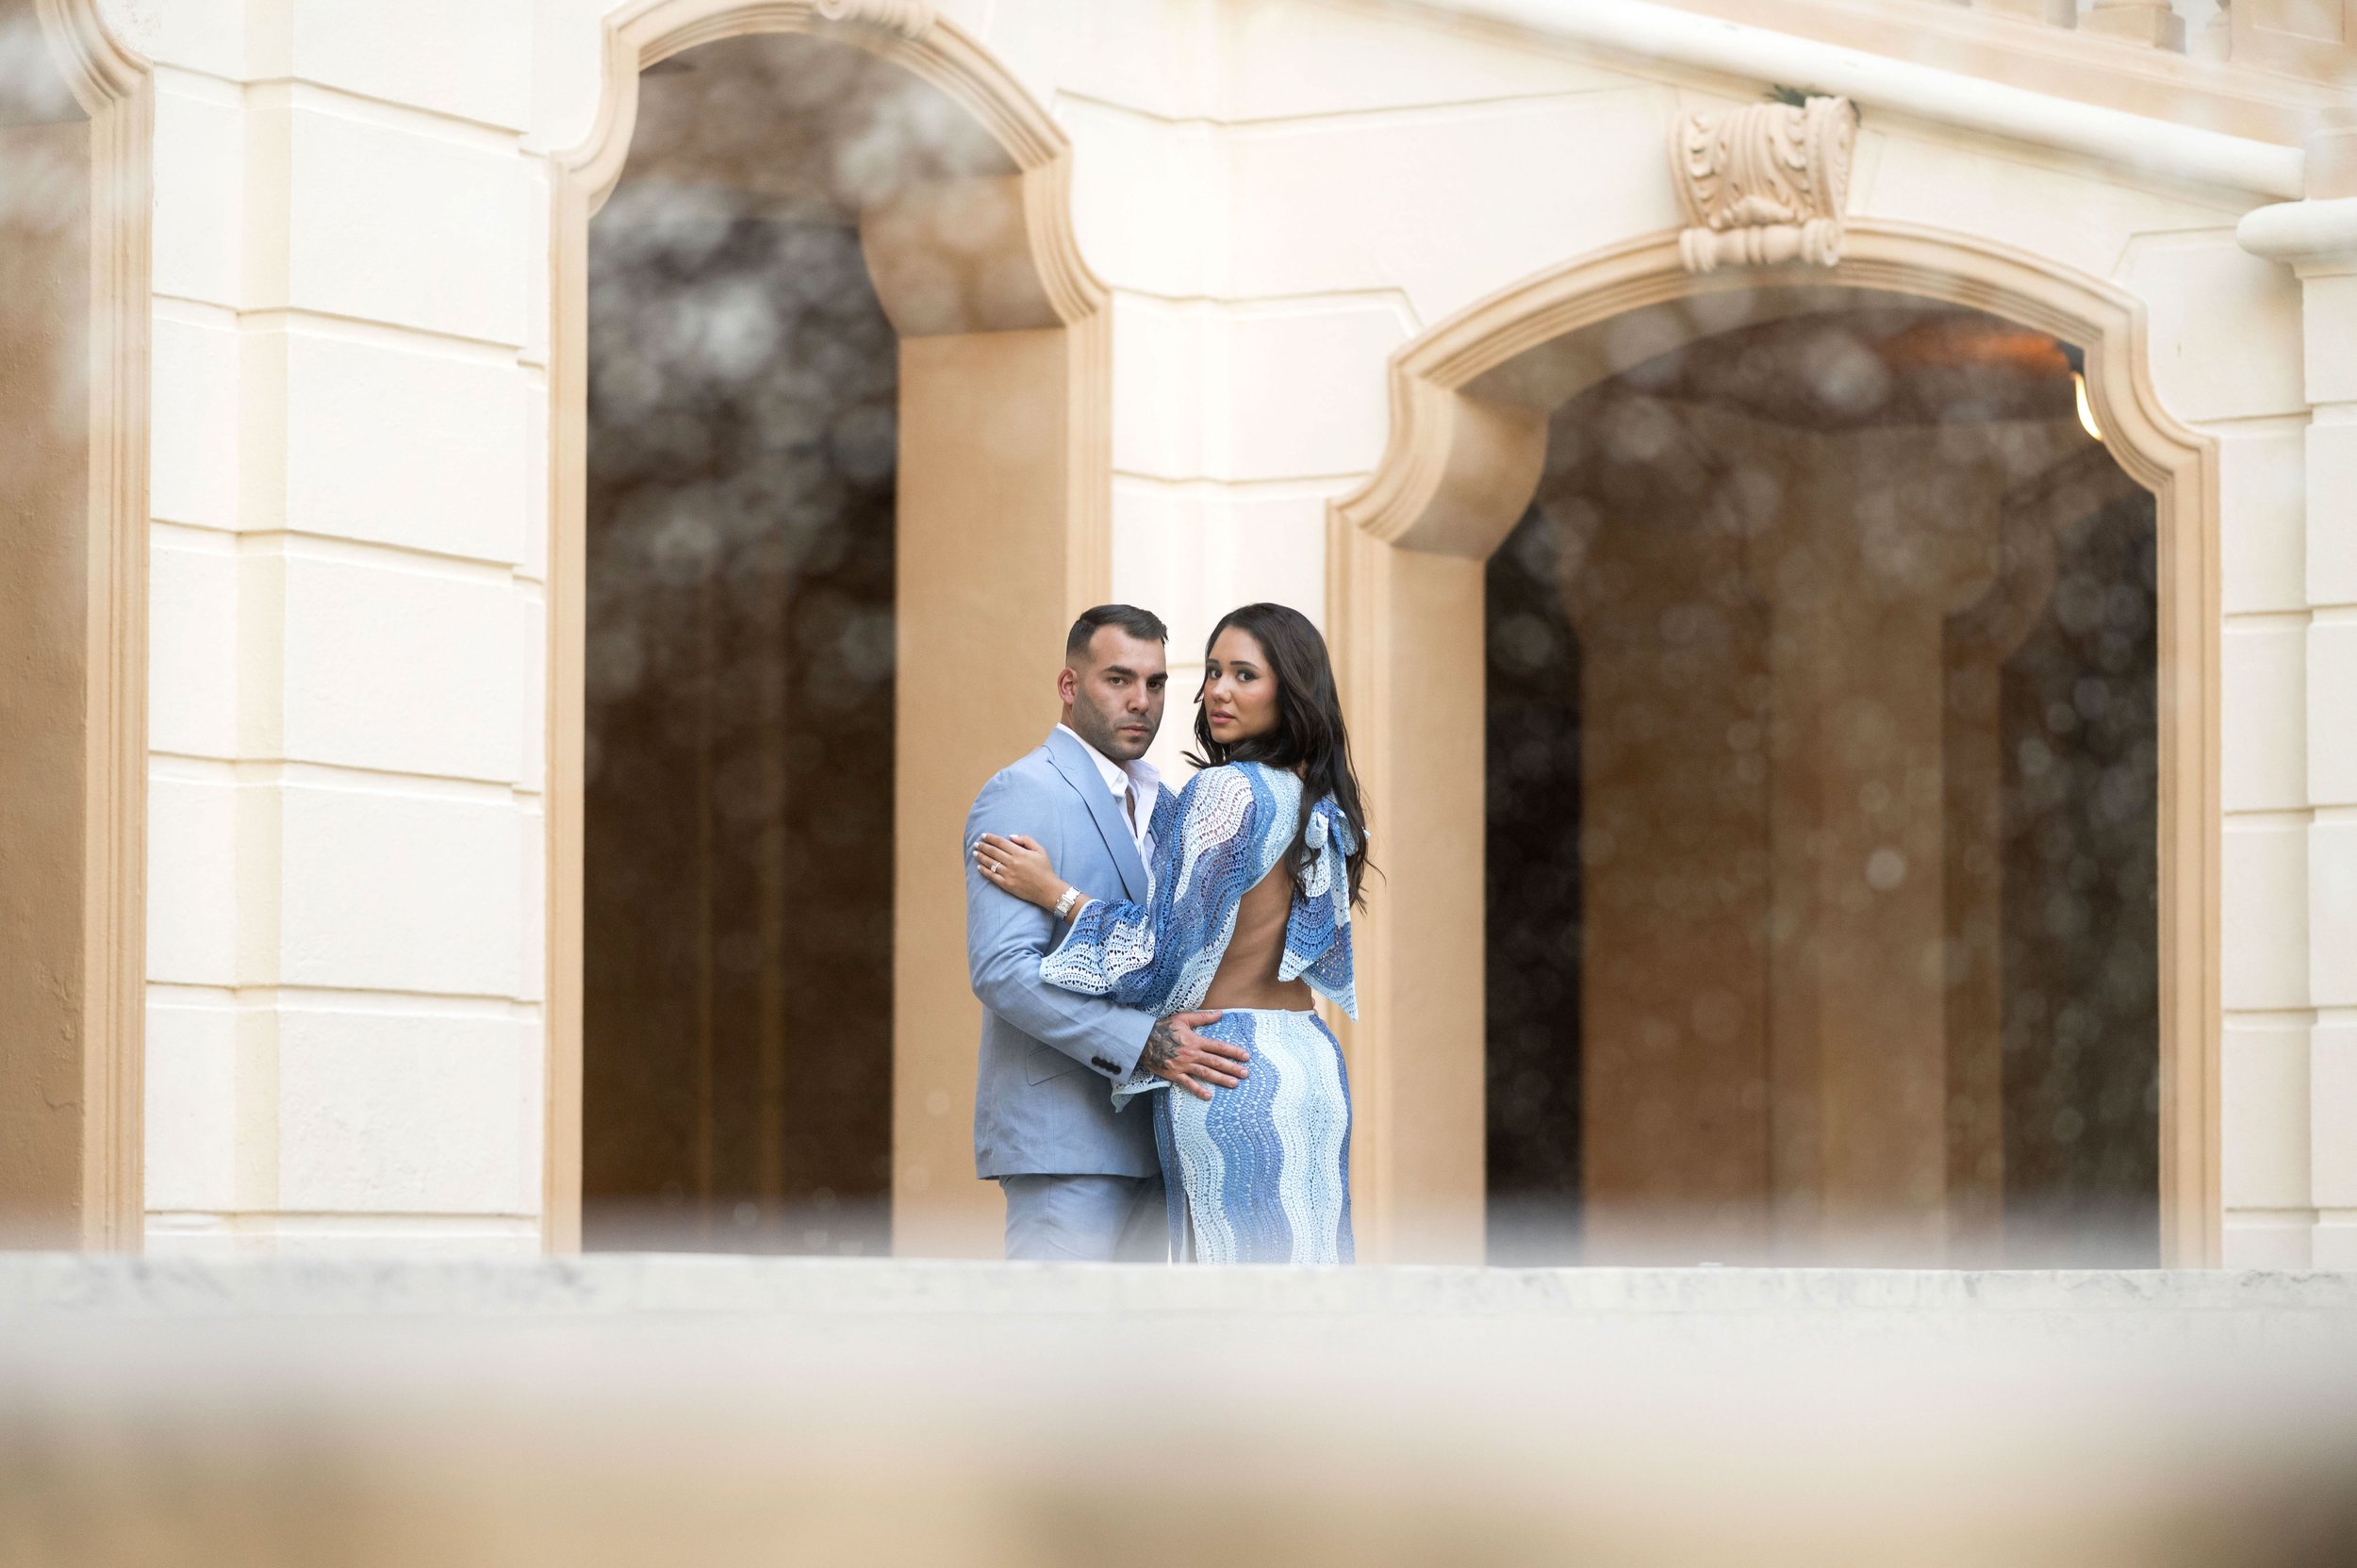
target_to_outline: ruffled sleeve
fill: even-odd
[[[1254,882],[1255,847],[1268,808],[1247,769],[1223,766],[1199,771],[1186,785],[1176,807],[1177,831],[1158,831],[1150,900],[1145,903],[1092,900],[1075,916],[1062,942],[1041,960],[1041,978],[1069,991],[1110,997],[1122,1005],[1164,1015],[1195,1007],[1207,990],[1231,934],[1237,904]]]
[[[1347,860],[1359,845],[1347,817],[1329,795],[1314,805],[1303,833],[1300,883],[1289,915],[1278,976],[1281,981],[1303,978],[1314,992],[1339,1006],[1353,1019],[1357,1017]]]

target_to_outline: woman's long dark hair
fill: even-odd
[[[1249,761],[1298,771],[1304,783],[1301,799],[1303,828],[1318,800],[1331,794],[1350,824],[1358,844],[1346,860],[1352,905],[1363,906],[1362,879],[1367,863],[1367,824],[1329,656],[1323,636],[1307,618],[1286,605],[1258,602],[1228,612],[1215,626],[1206,646],[1206,660],[1222,633],[1234,626],[1258,641],[1277,686],[1277,722],[1273,731],[1226,746],[1213,738],[1198,688],[1195,733],[1198,750],[1185,759],[1197,767]]]

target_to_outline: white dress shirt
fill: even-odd
[[[1153,840],[1150,829],[1151,816],[1162,787],[1158,769],[1142,758],[1124,766],[1107,757],[1069,726],[1060,723],[1056,727],[1074,736],[1095,764],[1115,801],[1117,812],[1124,812],[1142,860],[1150,871],[1153,855]],[[1124,801],[1134,799],[1134,814],[1125,811]]]

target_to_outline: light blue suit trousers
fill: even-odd
[[[1005,1256],[1012,1261],[1167,1263],[1168,1227],[1164,1183],[1161,1179],[1075,1175],[1000,1177],[1006,1201]]]

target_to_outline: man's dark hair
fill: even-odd
[[[1067,663],[1074,663],[1085,654],[1096,631],[1106,626],[1115,626],[1134,638],[1166,643],[1168,633],[1163,621],[1151,612],[1127,604],[1113,603],[1095,606],[1083,612],[1073,624],[1067,636],[1065,654]]]

